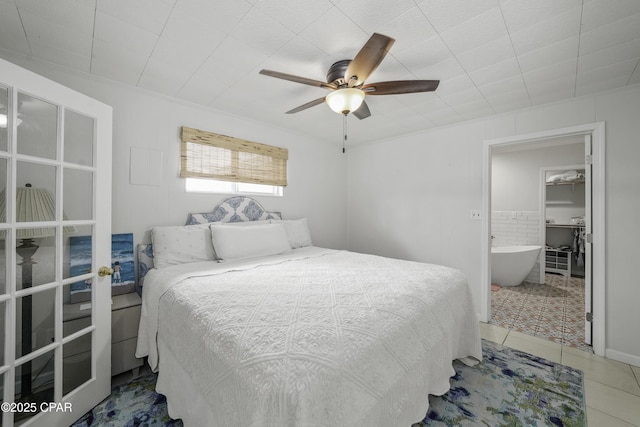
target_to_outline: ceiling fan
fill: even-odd
[[[271,70],[261,69],[260,74],[308,85],[327,89],[331,91],[327,96],[306,103],[286,112],[288,114],[293,114],[326,102],[333,111],[346,115],[352,112],[359,120],[369,117],[371,113],[364,99],[366,95],[391,95],[434,91],[438,86],[440,80],[412,80],[390,81],[364,84],[366,80],[382,61],[395,41],[395,39],[375,32],[360,50],[353,60],[342,60],[334,63],[329,69],[327,75],[327,82],[307,78]]]

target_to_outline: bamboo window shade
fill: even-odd
[[[186,178],[206,178],[227,181],[282,186],[287,186],[287,171],[288,149],[240,139],[183,126],[181,133],[181,169],[180,176]]]

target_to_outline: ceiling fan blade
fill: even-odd
[[[374,33],[365,44],[348,66],[345,76],[345,81],[352,87],[361,85],[378,66],[384,58],[395,41],[395,39],[389,37],[378,33]]]
[[[368,95],[387,95],[413,93],[435,91],[439,84],[439,80],[404,80],[402,81],[390,81],[367,84],[362,87],[362,90]]]
[[[306,103],[286,112],[286,114],[293,114],[304,110],[323,103],[325,102],[325,97],[322,97]]]
[[[266,69],[262,69],[259,73],[265,75],[285,80],[317,87],[321,87],[329,89],[336,89],[336,86],[334,84],[321,81],[298,76],[294,75]]]
[[[352,114],[361,120],[366,118],[370,116],[372,114],[371,113],[367,104],[364,100],[361,105],[357,110],[352,112]]]

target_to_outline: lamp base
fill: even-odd
[[[21,245],[16,247],[16,251],[23,260],[18,265],[22,266],[22,289],[32,288],[32,267],[35,263],[32,258],[39,246],[34,244],[32,239],[26,238],[21,240]],[[32,295],[27,295],[22,298],[22,316],[21,351],[23,356],[32,351]],[[32,381],[31,376],[32,372],[31,361],[24,363],[21,367],[21,399],[30,399],[32,394]]]
[[[16,253],[23,259],[22,263],[17,264],[22,266],[28,264],[35,264],[35,262],[31,259],[36,252],[39,246],[34,244],[34,239],[29,238],[25,238],[21,240],[21,244],[16,247]]]

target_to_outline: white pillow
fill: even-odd
[[[179,226],[171,226],[153,227],[151,230],[151,238],[153,246],[154,260],[154,266],[157,268],[163,268],[172,265],[194,262],[215,260],[215,257],[210,233],[209,224],[197,224],[199,225]]]
[[[216,255],[221,262],[248,258],[252,258],[273,255],[291,252],[291,249],[286,230],[283,224],[272,224],[256,225],[249,227],[239,227],[234,225],[211,223],[210,226],[211,234],[211,238]]]
[[[270,224],[272,220],[258,220],[254,221],[250,221],[232,222],[228,222],[224,223],[216,222],[215,225],[224,224],[224,225],[237,226],[246,226],[263,225]],[[209,223],[208,225],[215,224],[213,223]]]
[[[292,248],[294,249],[302,247],[311,246],[312,242],[310,232],[308,226],[308,222],[307,218],[302,218],[295,220],[286,220],[282,221],[284,224],[287,232],[288,238]]]

